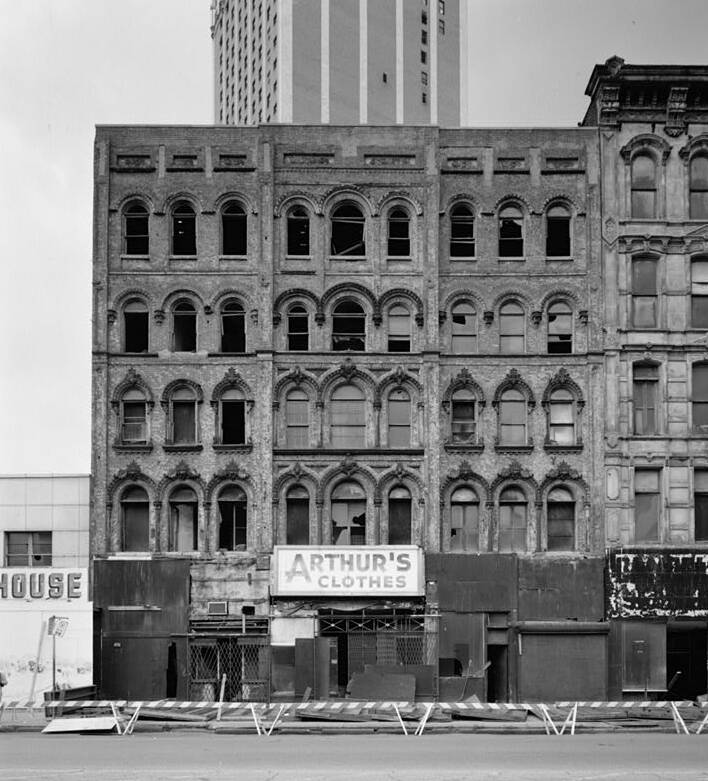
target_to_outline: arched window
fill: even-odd
[[[168,545],[170,551],[180,551],[184,552],[198,550],[198,525],[197,498],[194,490],[187,486],[180,486],[174,490],[170,496],[169,507]]]
[[[245,422],[246,413],[243,392],[237,388],[229,388],[219,397],[218,410],[219,423],[218,428],[218,439],[221,444],[228,445],[237,445],[246,443]]]
[[[477,348],[476,311],[473,305],[468,302],[461,302],[453,306],[451,313],[452,337],[452,352],[456,354],[475,353]]]
[[[450,238],[449,253],[451,258],[473,258],[475,254],[474,215],[472,208],[465,204],[458,204],[452,208],[450,215]]]
[[[547,550],[575,550],[575,503],[573,495],[566,487],[555,487],[549,493],[547,499]]]
[[[505,445],[527,445],[527,400],[522,392],[514,388],[510,388],[502,393],[499,404],[499,443]]]
[[[526,548],[527,502],[524,493],[517,487],[513,486],[503,490],[500,495],[499,504],[499,552],[524,552]]]
[[[554,205],[547,210],[546,217],[546,257],[569,257],[571,254],[571,241],[570,232],[571,220],[569,211],[565,206],[559,205]]]
[[[631,263],[632,277],[632,325],[637,328],[653,328],[657,326],[658,320],[657,266],[657,260],[653,258],[634,258]]]
[[[138,299],[132,299],[126,303],[123,309],[123,325],[124,351],[127,353],[140,353],[147,352],[148,348],[149,324],[148,308],[144,302]]]
[[[451,400],[451,434],[453,442],[476,442],[476,404],[477,400],[475,394],[470,390],[464,388],[454,391]]]
[[[638,363],[633,366],[633,396],[634,418],[634,433],[640,435],[652,435],[658,433],[657,416],[658,388],[658,365]]]
[[[517,301],[508,301],[501,306],[499,317],[500,352],[505,354],[525,352],[525,316],[523,307]]]
[[[337,304],[333,311],[332,326],[332,350],[337,351],[365,351],[366,318],[363,308],[356,301],[346,300]]]
[[[708,363],[694,363],[692,370],[692,391],[691,395],[692,403],[692,416],[693,428],[695,432],[705,437],[708,437]]]
[[[295,485],[288,490],[286,498],[286,545],[309,545],[309,494],[306,488],[300,485]]]
[[[708,257],[694,258],[691,263],[691,282],[692,286],[691,297],[691,326],[695,328],[708,329]]]
[[[242,551],[247,549],[247,498],[245,492],[237,486],[231,485],[222,490],[218,498],[219,516],[218,546],[220,550],[234,551]]]
[[[149,550],[149,505],[147,492],[141,486],[130,486],[124,490],[121,499],[121,551],[128,552],[143,552]]]
[[[172,209],[172,254],[178,256],[191,256],[196,255],[196,217],[194,209],[188,201],[183,200],[177,202]]]
[[[230,299],[222,305],[220,318],[221,324],[221,353],[245,353],[245,314],[244,309],[240,302],[234,299]]]
[[[286,448],[307,448],[309,444],[309,399],[306,392],[298,388],[293,388],[288,392],[285,403],[286,421]]]
[[[451,497],[450,552],[477,552],[479,548],[479,499],[475,491],[468,487],[464,486],[455,490]]]
[[[389,494],[389,520],[388,545],[407,545],[411,544],[412,508],[410,491],[404,486],[397,486],[392,488]]]
[[[147,442],[148,437],[147,426],[147,403],[143,392],[137,388],[131,388],[122,395],[120,408],[121,420],[121,432],[120,439],[122,443],[140,444]]]
[[[174,304],[172,311],[173,330],[172,333],[172,349],[176,352],[195,352],[197,340],[197,315],[195,307],[191,301],[182,299]]]
[[[366,255],[365,242],[365,218],[360,208],[354,202],[346,202],[337,206],[332,213],[331,220],[331,257],[361,257]]]
[[[197,415],[197,398],[194,389],[187,385],[176,388],[172,393],[169,400],[169,413],[167,439],[169,444],[196,444],[198,440]]]
[[[309,317],[306,308],[299,304],[295,304],[288,310],[287,321],[287,329],[288,351],[307,351],[309,348]]]
[[[699,155],[692,158],[690,164],[689,183],[690,191],[690,204],[689,209],[690,219],[699,219],[704,220],[708,219],[708,157],[704,155]]]
[[[387,248],[389,257],[410,257],[411,253],[410,236],[410,218],[407,212],[401,208],[396,208],[391,210],[388,217],[388,227]]]
[[[548,440],[551,445],[571,445],[576,444],[575,405],[575,398],[571,391],[565,388],[558,388],[551,393],[548,402]]]
[[[388,352],[399,352],[408,353],[411,349],[411,322],[410,313],[406,307],[402,305],[394,305],[388,312]]]
[[[123,252],[127,255],[145,256],[149,254],[149,217],[147,208],[141,203],[133,202],[126,207],[123,214]]]
[[[366,495],[362,487],[354,481],[349,481],[338,484],[331,494],[332,543],[336,545],[364,545],[366,540]]]
[[[656,165],[653,157],[648,154],[638,154],[633,159],[631,165],[631,216],[636,219],[650,219],[656,217]]]
[[[308,211],[302,206],[298,205],[293,207],[288,211],[287,220],[287,256],[309,256],[310,252],[310,221]]]
[[[572,311],[569,305],[563,301],[556,301],[549,306],[548,311],[547,350],[548,354],[568,354],[572,353]]]
[[[398,388],[391,391],[388,397],[388,447],[411,447],[411,401],[408,392],[402,388]]]
[[[509,205],[502,208],[499,214],[499,257],[521,258],[524,254],[523,213],[516,205]]]
[[[342,385],[335,389],[331,397],[331,422],[330,439],[332,448],[365,448],[365,434],[366,430],[365,417],[365,399],[362,390],[356,386],[351,385]]]
[[[228,256],[247,256],[247,214],[241,204],[235,201],[229,201],[223,206],[221,214],[222,236],[222,254]]]

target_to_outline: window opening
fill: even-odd
[[[221,353],[245,353],[245,313],[243,307],[238,301],[230,300],[223,305],[221,311]]]
[[[388,545],[407,545],[411,544],[411,528],[412,524],[411,511],[411,496],[409,490],[403,486],[397,486],[392,488],[389,494],[389,518]]]
[[[123,396],[121,402],[121,441],[125,443],[144,443],[147,439],[147,427],[146,402],[143,393],[136,389],[130,389]]]
[[[241,391],[232,388],[225,391],[221,397],[220,401],[221,421],[221,440],[222,444],[245,444],[245,403]]]
[[[499,405],[500,427],[500,444],[509,445],[526,445],[527,441],[526,426],[527,401],[522,392],[515,389],[509,389],[502,394]]]
[[[476,312],[474,306],[468,302],[463,302],[455,305],[452,309],[451,315],[452,327],[452,352],[456,354],[472,353],[476,352]]]
[[[389,310],[388,317],[388,352],[400,352],[407,353],[411,351],[410,314],[406,307],[398,305],[393,307]]]
[[[236,486],[229,486],[220,493],[218,502],[219,510],[219,549],[230,551],[245,551],[247,546],[247,500],[245,492]]]
[[[309,545],[309,492],[302,486],[294,486],[288,490],[286,498],[286,545]]]
[[[149,547],[149,506],[147,492],[142,487],[134,486],[124,490],[121,501],[122,518],[121,541],[121,550],[126,552],[139,551],[147,551]]]
[[[41,531],[29,532],[24,531],[20,532],[5,532],[5,567],[43,567],[52,565],[52,531]]]
[[[135,353],[147,352],[148,348],[149,319],[147,306],[142,301],[136,300],[132,300],[126,304],[123,311],[124,325],[124,352]]]
[[[564,302],[555,302],[549,306],[548,315],[547,350],[548,354],[572,354],[572,311],[569,305]]]
[[[296,206],[289,211],[287,219],[287,252],[288,256],[309,256],[310,252],[310,224],[309,215],[306,209],[301,206]]]
[[[183,387],[175,390],[171,396],[172,428],[172,444],[193,444],[197,441],[196,432],[196,400],[192,388]]]
[[[336,448],[365,448],[365,401],[363,391],[354,385],[342,385],[335,389],[331,398],[331,447]]]
[[[509,257],[516,258],[523,257],[524,253],[523,226],[523,215],[520,209],[515,206],[506,206],[500,211],[499,218],[499,257]]]
[[[332,350],[337,351],[365,351],[365,325],[366,321],[364,312],[361,306],[353,301],[343,301],[336,306],[333,312]]]
[[[695,259],[691,263],[691,280],[692,284],[691,299],[691,324],[693,328],[708,329],[708,258]]]
[[[332,543],[336,545],[365,545],[366,513],[366,496],[364,491],[358,483],[350,481],[339,484],[332,493],[331,509],[332,515]]]
[[[309,399],[305,391],[298,389],[291,389],[287,395],[286,400],[286,447],[291,448],[307,448],[309,444]]]
[[[360,257],[366,255],[364,234],[365,224],[365,218],[358,206],[348,201],[336,207],[332,214],[331,221],[331,256],[336,257]]]
[[[188,301],[179,301],[174,305],[173,312],[173,350],[176,352],[195,352],[197,331],[196,320],[196,311],[192,303]]]
[[[525,317],[523,307],[516,302],[511,301],[502,305],[500,309],[499,327],[500,337],[500,352],[506,354],[523,352],[525,345],[525,325],[524,321]]]
[[[656,167],[654,159],[649,154],[641,154],[634,157],[631,164],[631,214],[634,219],[653,219],[656,214]]]
[[[388,443],[389,447],[410,447],[411,443],[411,401],[408,392],[401,388],[392,390],[388,398]]]
[[[549,440],[551,444],[560,445],[571,445],[576,443],[574,412],[575,400],[571,391],[561,388],[553,392],[549,399]]]
[[[656,259],[634,259],[632,263],[632,313],[633,325],[638,328],[652,328],[657,326],[657,282],[656,278],[657,266]]]
[[[692,410],[693,428],[696,433],[708,437],[708,364],[701,363],[699,364],[694,364],[692,372]]]
[[[634,433],[641,435],[651,435],[657,433],[657,420],[656,415],[657,409],[658,367],[638,364],[633,367],[633,395],[634,417]]]
[[[124,253],[128,255],[139,255],[143,256],[149,254],[149,220],[148,211],[145,206],[139,203],[133,203],[124,211]]]
[[[307,351],[309,348],[309,319],[307,311],[304,306],[296,305],[289,309],[287,321],[288,331],[287,338],[289,351]]]
[[[571,222],[570,215],[565,207],[561,206],[553,206],[547,210],[546,227],[546,253],[547,257],[569,257],[571,254],[570,227]]]
[[[405,210],[399,208],[391,211],[388,220],[388,257],[410,257],[411,253],[410,240],[410,220],[409,216]]]
[[[222,210],[222,255],[244,256],[247,255],[247,219],[246,212],[240,204],[234,201],[229,201]]]
[[[451,258],[470,258],[475,256],[474,214],[471,208],[465,204],[459,204],[452,208],[450,219],[450,246],[449,250]]]
[[[462,389],[454,392],[451,403],[451,433],[453,442],[474,442],[476,438],[476,397],[472,391],[466,389]]]
[[[500,495],[499,516],[499,552],[524,552],[526,548],[527,502],[524,494],[518,487],[510,487],[503,490]]]
[[[182,552],[198,550],[197,500],[195,492],[190,488],[183,486],[175,490],[170,498],[169,550]]]
[[[172,213],[172,251],[173,255],[178,255],[189,256],[196,255],[196,217],[194,209],[188,201],[179,201],[175,206]]]
[[[635,542],[659,542],[660,487],[660,472],[656,470],[635,470],[634,490],[635,494]]]
[[[479,500],[476,493],[469,487],[460,487],[454,491],[451,497],[451,513],[450,546],[451,552],[479,552]]]
[[[690,219],[700,219],[704,220],[708,219],[708,157],[702,155],[693,157],[691,161],[690,168],[690,204],[689,209]]]
[[[547,550],[573,550],[575,546],[575,502],[572,494],[567,488],[557,487],[549,492],[547,502]]]
[[[704,541],[708,540],[708,470],[704,469],[696,469],[694,472],[694,537],[695,541]]]

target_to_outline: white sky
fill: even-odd
[[[0,0],[0,213],[2,305],[0,315],[0,473],[88,473],[90,469],[90,411],[92,159],[94,124],[209,124],[212,120],[211,55],[209,0]],[[470,43],[472,125],[576,125],[588,104],[583,92],[593,65],[616,53],[631,63],[708,63],[708,0],[471,0],[473,27]]]

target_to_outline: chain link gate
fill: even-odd
[[[222,679],[226,675],[224,694],[224,701],[242,701],[269,702],[271,685],[270,640],[268,636],[221,635],[212,637],[199,636],[190,638],[189,644],[190,654],[190,698],[194,701],[218,701]]]

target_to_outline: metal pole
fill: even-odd
[[[56,697],[56,634],[53,634],[53,638],[52,663],[52,681],[53,699],[57,698]]]

